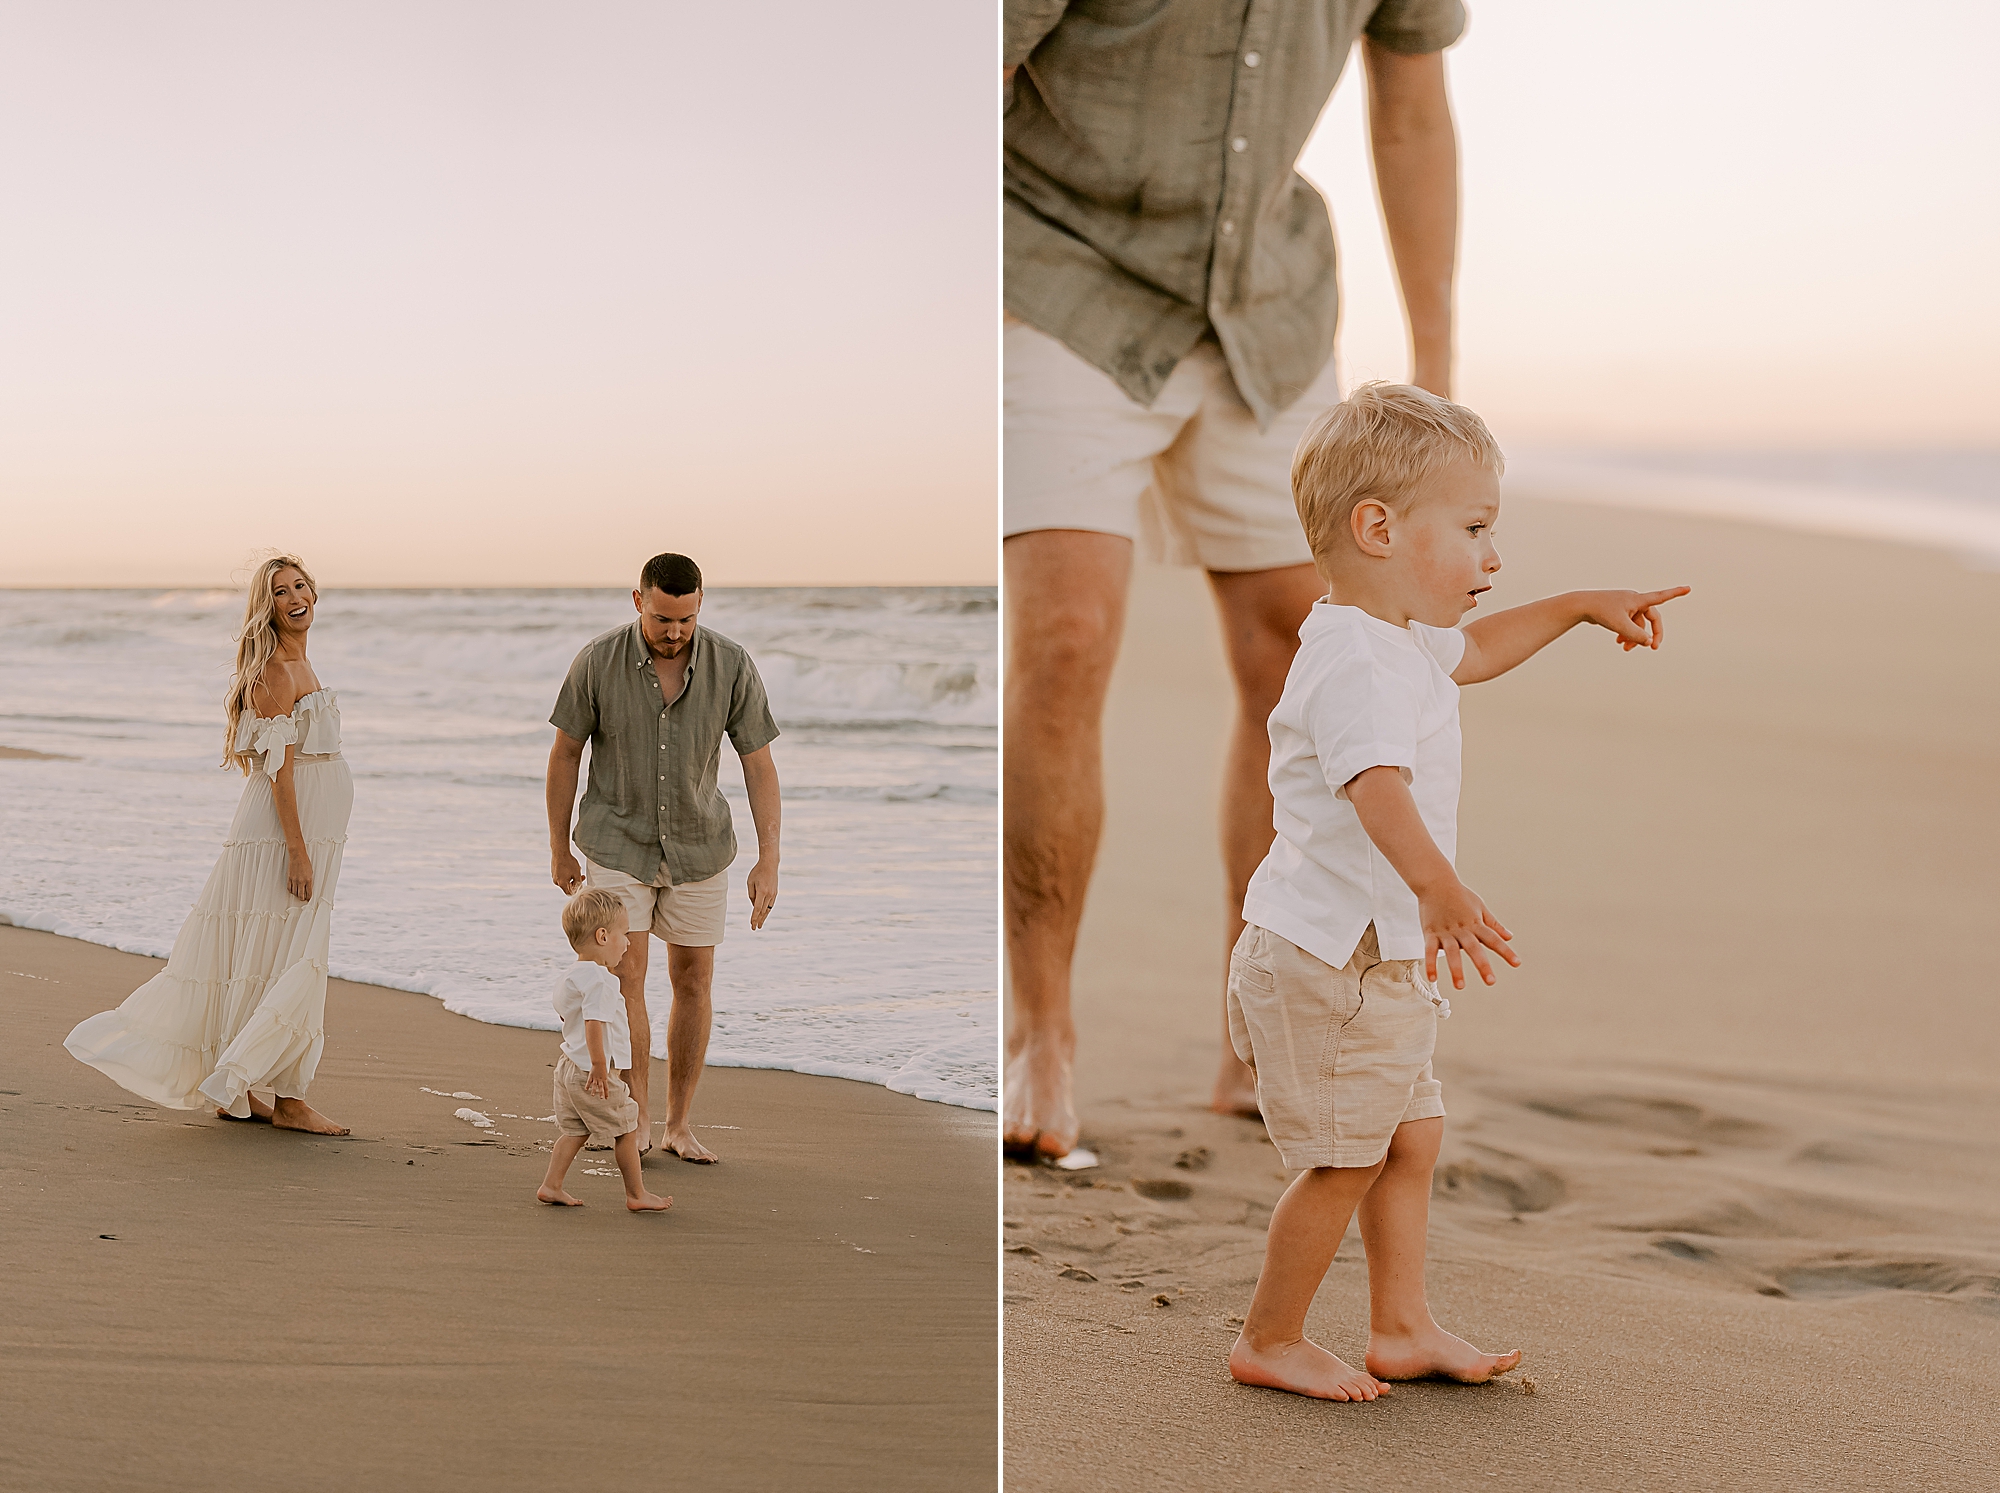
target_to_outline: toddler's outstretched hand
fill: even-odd
[[[1586,593],[1586,620],[1604,627],[1617,635],[1622,648],[1628,652],[1638,647],[1659,648],[1663,639],[1663,623],[1657,609],[1664,603],[1690,593],[1691,587],[1680,586],[1663,590],[1643,592],[1621,590]]]
[[[1420,914],[1426,941],[1425,966],[1427,979],[1436,983],[1438,954],[1443,952],[1454,990],[1465,989],[1461,953],[1469,957],[1483,980],[1489,987],[1496,982],[1486,951],[1491,950],[1511,966],[1518,967],[1521,961],[1511,948],[1511,933],[1490,913],[1476,893],[1462,883],[1456,881],[1420,898]]]

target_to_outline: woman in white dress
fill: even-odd
[[[251,582],[232,684],[227,696],[224,762],[249,776],[222,852],[162,971],[115,1009],[82,1021],[65,1040],[68,1051],[140,1097],[166,1107],[191,1110],[214,1105],[219,1115],[331,1136],[349,1133],[304,1103],[321,1052],[332,904],[352,801],[352,779],[341,754],[335,694],[321,686],[305,654],[317,589],[297,556],[282,555],[263,561]]]

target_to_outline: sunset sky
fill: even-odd
[[[692,552],[718,583],[990,583],[996,574],[994,26],[982,7],[889,3],[866,14],[796,2],[747,10],[629,0],[558,6],[509,0],[175,0],[162,4],[13,0],[0,15],[0,457],[0,584],[220,582],[257,546],[298,547],[328,584],[623,584],[646,554]]]
[[[1471,27],[1447,62],[1464,150],[1460,395],[1486,413],[1505,444],[1688,446],[1999,446],[2000,194],[1992,190],[2000,139],[1990,71],[2000,51],[2000,9],[1949,0],[1905,13],[1843,0],[1803,7],[1769,0],[1701,0],[1668,8],[1566,0],[1470,1]],[[1343,350],[1351,375],[1404,377],[1408,365],[1367,170],[1358,66],[1343,81],[1302,166],[1329,193],[1345,257]]]
[[[179,0],[157,5],[14,0],[0,19],[0,523],[0,584],[214,583],[262,545],[298,547],[339,584],[619,584],[643,555],[673,547],[701,557],[718,582],[989,582],[994,578],[995,24],[990,6],[893,4],[865,16],[800,2],[745,11],[630,1],[558,7],[507,0]],[[1481,4],[1449,65],[1465,150],[1461,392],[1512,446],[2000,446],[1991,351],[2000,341],[2000,196],[1989,189],[2000,136],[1985,69],[2000,50],[2000,12],[1967,2],[1929,6],[1907,25],[1878,7],[1704,1],[1671,10],[1543,1]],[[1345,258],[1344,358],[1351,377],[1404,374],[1402,336],[1373,203],[1353,67],[1303,162],[1332,198]]]

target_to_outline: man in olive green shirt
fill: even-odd
[[[637,619],[599,636],[576,655],[550,719],[557,731],[546,782],[554,883],[567,894],[587,885],[612,889],[626,906],[631,945],[615,971],[625,999],[634,1063],[625,1076],[642,1119],[641,1153],[650,1149],[650,1026],[645,995],[649,933],[666,940],[672,997],[667,1030],[668,1089],[663,1144],[685,1160],[707,1163],[718,1159],[692,1135],[690,1112],[711,1032],[714,949],[723,939],[727,871],[738,850],[730,811],[717,783],[721,739],[726,732],[740,758],[760,852],[747,880],[752,930],[761,928],[777,897],[781,793],[769,746],[778,735],[756,667],[743,646],[697,623],[703,594],[700,570],[687,556],[662,554],[647,562],[633,596]],[[592,746],[588,785],[579,808],[576,786],[585,742]],[[574,837],[587,859],[581,867],[571,849],[571,808],[578,807]]]
[[[1289,458],[1306,425],[1339,398],[1331,363],[1337,311],[1334,241],[1323,201],[1294,165],[1357,39],[1364,48],[1377,183],[1410,329],[1414,383],[1448,395],[1457,200],[1456,147],[1441,55],[1465,24],[1457,0],[1005,0],[1005,551],[1009,640],[1004,801],[1007,922],[1012,1001],[1002,1134],[1010,1147],[1060,1158],[1076,1144],[1069,969],[1102,817],[1100,720],[1135,552],[1206,570],[1221,616],[1238,698],[1223,797],[1224,951],[1240,934],[1243,890],[1273,838],[1266,727],[1319,583],[1289,498]],[[1222,1036],[1214,1109],[1256,1116],[1254,1079]]]

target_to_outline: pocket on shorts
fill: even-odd
[[[1276,991],[1277,977],[1269,962],[1270,936],[1267,931],[1254,926],[1247,926],[1231,953],[1229,976],[1231,981],[1245,989],[1262,994],[1270,994]]]

